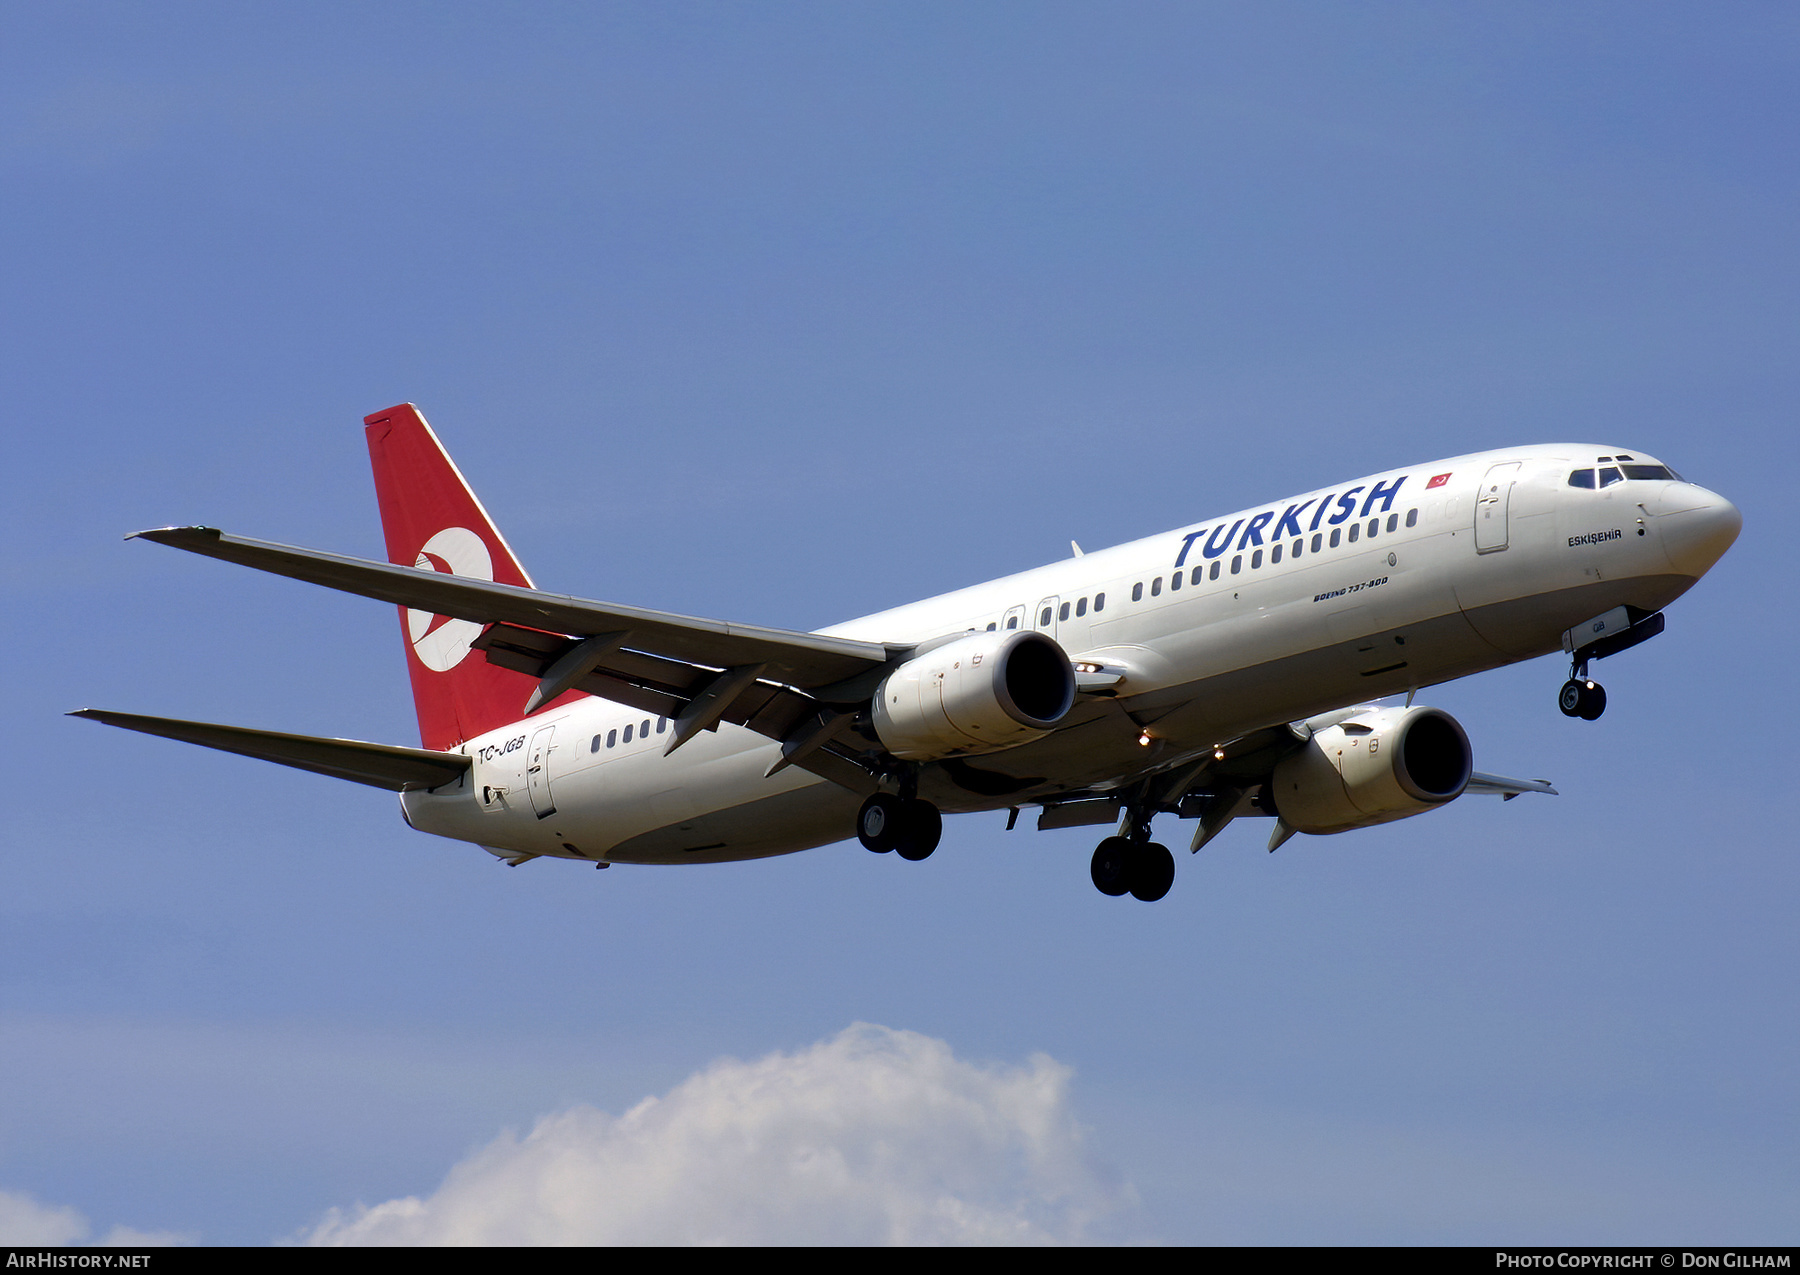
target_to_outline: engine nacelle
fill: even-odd
[[[1075,695],[1075,677],[1068,656],[1052,638],[1030,630],[977,632],[936,647],[900,666],[882,682],[872,700],[873,725],[883,745],[897,757],[915,761],[993,752],[1043,736],[1068,713]]]
[[[1302,748],[1276,764],[1269,794],[1281,819],[1297,831],[1316,834],[1334,833],[1408,817],[1447,803],[1462,794],[1472,774],[1472,754],[1466,734],[1453,717],[1436,708],[1370,710],[1316,731]]]

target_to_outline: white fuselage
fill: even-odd
[[[1621,605],[1657,612],[1691,586],[1731,544],[1741,519],[1725,499],[1683,480],[1639,477],[1579,488],[1570,473],[1625,454],[1579,443],[1485,452],[1387,472],[1099,551],[835,626],[825,633],[899,645],[984,629],[1033,628],[1055,639],[1076,663],[1087,689],[1056,731],[1030,743],[922,771],[920,792],[947,812],[1005,808],[1075,790],[1116,786],[1254,730],[1556,651],[1564,630]],[[401,794],[404,813],[414,828],[482,844],[497,853],[663,863],[752,858],[804,849],[849,837],[860,796],[794,766],[764,778],[780,751],[776,741],[727,724],[664,756],[667,723],[605,700],[586,697],[465,743],[474,765],[457,786]],[[1640,472],[1658,462],[1630,452]]]

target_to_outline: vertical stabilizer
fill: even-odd
[[[389,562],[523,587],[535,587],[424,418],[412,404],[404,404],[364,418]],[[481,633],[481,624],[400,607],[400,622],[424,748],[449,751],[470,738],[522,718],[524,703],[537,684],[529,677],[491,665],[469,645]]]

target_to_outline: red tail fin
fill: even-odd
[[[421,414],[409,403],[364,418],[389,562],[529,588],[533,584]],[[472,737],[520,719],[535,682],[524,675],[495,667],[468,649],[483,627],[476,623],[400,608],[400,621],[424,748],[447,751]]]

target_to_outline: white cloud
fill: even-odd
[[[166,1246],[191,1242],[187,1237],[165,1232],[142,1232],[117,1225],[99,1239],[90,1239],[90,1222],[73,1207],[44,1205],[25,1194],[0,1191],[0,1245],[18,1247],[85,1245],[133,1247]]]
[[[793,1244],[1050,1243],[1082,1241],[1095,1222],[1130,1201],[1131,1191],[1110,1183],[1089,1161],[1068,1103],[1069,1070],[1040,1053],[1023,1067],[981,1066],[957,1059],[947,1044],[919,1034],[860,1024],[804,1050],[745,1062],[722,1059],[661,1097],[647,1099],[619,1118],[582,1105],[545,1118],[522,1141],[509,1132],[454,1167],[435,1194],[330,1212],[305,1240],[314,1244]]]
[[[72,1208],[43,1205],[27,1195],[0,1191],[0,1244],[14,1246],[57,1246],[73,1243],[85,1237],[89,1228],[86,1218]]]

